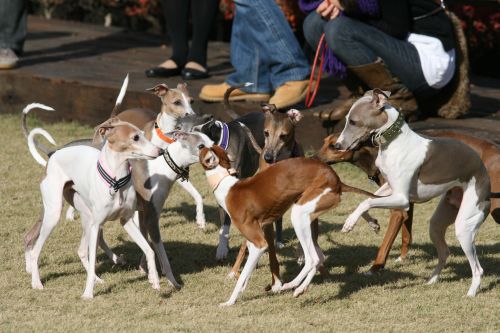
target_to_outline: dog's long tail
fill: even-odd
[[[376,195],[367,191],[341,183],[341,192],[348,192],[360,194],[365,195],[371,198],[376,198],[380,197]]]
[[[113,109],[110,115],[110,119],[111,118],[118,115],[122,103],[128,87],[129,79],[129,75],[128,72],[124,80],[118,96]]]
[[[250,130],[246,125],[241,122],[238,122],[241,127],[242,127],[249,139],[253,147],[259,155],[262,153],[262,149],[257,142],[255,138]]]
[[[237,119],[239,116],[234,111],[230,109],[230,105],[229,100],[231,93],[235,90],[253,85],[254,84],[250,82],[246,82],[246,83],[234,86],[232,86],[226,90],[225,94],[224,95],[224,110],[230,115],[233,120]]]
[[[39,154],[38,150],[42,151],[46,156],[50,155],[53,151],[35,139],[35,135],[41,135],[45,137],[51,144],[56,145],[56,143],[52,136],[46,131],[40,128],[36,128],[30,131],[28,130],[26,122],[27,114],[32,110],[36,108],[42,109],[48,111],[55,111],[53,108],[39,103],[33,103],[28,105],[23,109],[22,113],[22,126],[23,134],[27,139],[30,152],[36,161],[43,166],[47,165],[46,164],[46,160]]]

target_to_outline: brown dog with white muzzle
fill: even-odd
[[[293,296],[298,296],[305,291],[319,267],[324,262],[324,256],[320,248],[314,245],[311,232],[311,221],[317,218],[328,210],[338,205],[342,192],[360,193],[373,197],[371,193],[343,184],[333,169],[318,160],[303,158],[287,159],[276,163],[252,177],[240,180],[230,174],[230,162],[224,150],[215,145],[210,148],[205,148],[200,151],[200,161],[204,169],[209,183],[219,204],[230,215],[232,222],[248,241],[249,256],[229,301],[220,305],[225,306],[234,304],[240,293],[245,289],[249,278],[259,259],[274,239],[267,239],[262,227],[271,223],[281,216],[291,207],[291,221],[304,253],[305,259],[304,267],[294,280],[283,285],[277,276],[271,291],[276,292],[296,288]]]

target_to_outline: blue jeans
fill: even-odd
[[[326,21],[318,13],[314,12],[307,16],[304,22],[304,33],[306,40],[315,49],[323,31],[327,45],[331,48],[337,57],[348,66],[359,66],[374,63],[378,57],[382,59],[392,74],[400,78],[404,85],[410,90],[420,97],[430,97],[439,91],[429,86],[424,77],[418,53],[415,47],[405,40],[397,39],[376,28],[357,20],[345,16]]]
[[[269,93],[286,82],[303,80],[308,77],[310,70],[309,64],[284,15],[274,0],[235,0],[236,11],[233,23],[231,41],[231,62],[235,70],[226,80],[227,84],[234,85],[252,81],[252,86],[243,89],[248,92]]]
[[[0,0],[0,48],[10,48],[18,54],[22,52],[23,46],[27,32],[27,0]]]

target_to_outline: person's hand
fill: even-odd
[[[338,2],[338,0],[325,0],[317,7],[316,11],[317,11],[319,15],[326,19],[331,20],[337,17],[340,13],[341,8]]]

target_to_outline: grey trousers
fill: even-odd
[[[0,0],[0,48],[9,48],[18,54],[22,52],[27,32],[27,0]]]

